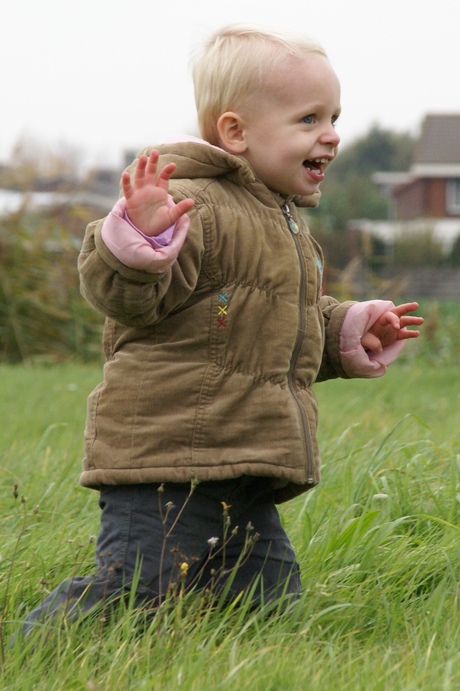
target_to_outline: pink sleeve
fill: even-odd
[[[160,235],[153,237],[145,235],[131,223],[126,213],[126,201],[123,196],[117,202],[103,223],[101,231],[101,236],[104,243],[116,258],[128,267],[152,273],[162,273],[173,264],[185,237],[184,233],[174,242],[173,240],[177,223],[163,231]],[[182,223],[188,226],[190,220],[184,215]],[[174,248],[177,252],[164,252],[169,248]],[[168,204],[173,205],[172,198],[168,198]],[[176,242],[177,248],[173,247]]]
[[[349,377],[375,378],[384,375],[387,368],[399,355],[405,344],[405,340],[398,341],[384,348],[380,354],[369,353],[361,346],[361,338],[377,320],[381,315],[394,307],[394,302],[381,300],[371,300],[354,304],[348,311],[344,320],[340,334],[340,351],[343,369]]]
[[[155,249],[161,248],[166,246],[170,244],[175,230],[176,224],[171,225],[171,226],[157,236],[149,236],[145,234],[133,224],[128,215],[125,208],[123,215],[123,219],[128,222],[131,227]]]

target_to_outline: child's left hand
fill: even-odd
[[[409,326],[417,326],[423,323],[423,318],[413,315],[408,315],[408,313],[416,310],[420,306],[415,302],[401,304],[383,314],[362,337],[361,344],[365,350],[370,351],[375,354],[381,353],[383,348],[397,341],[418,337],[421,333],[416,330],[410,330],[406,328]]]

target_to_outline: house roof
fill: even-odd
[[[450,164],[460,164],[460,113],[458,114],[431,114],[426,116],[422,124],[421,133],[415,149],[414,162],[415,166],[422,164],[439,164],[443,165]]]

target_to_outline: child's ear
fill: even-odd
[[[244,122],[241,116],[233,112],[226,112],[219,117],[217,124],[217,128],[220,140],[221,147],[230,153],[237,154],[242,154],[246,151],[247,147],[245,132]]]

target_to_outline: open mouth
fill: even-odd
[[[323,174],[323,169],[324,165],[328,163],[330,159],[324,158],[319,158],[317,159],[311,159],[303,161],[303,166],[307,168],[316,174],[320,175]]]

